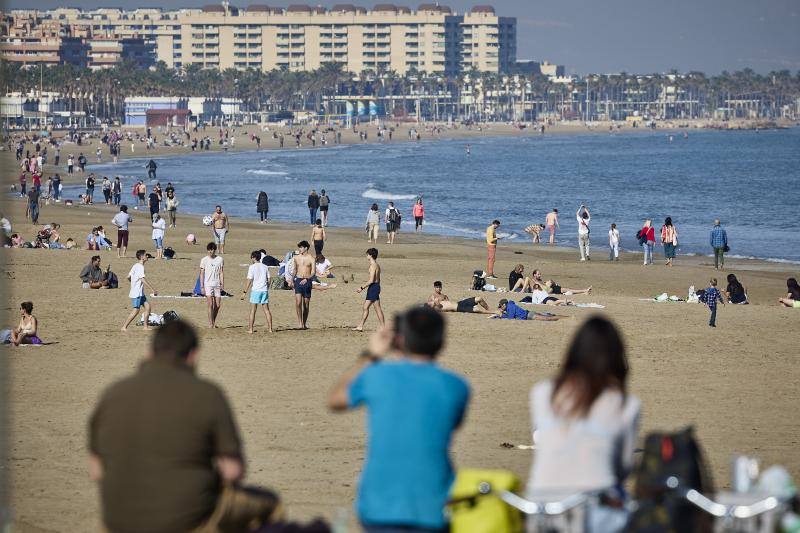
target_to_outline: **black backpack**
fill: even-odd
[[[394,209],[390,209],[388,218],[389,222],[395,224],[399,224],[400,222],[401,216],[399,212],[396,208],[392,208]]]
[[[636,234],[636,238],[638,242],[639,245],[643,245],[647,242],[647,238],[645,233],[640,229]]]
[[[163,256],[167,259],[173,259],[175,256],[175,250],[170,247],[168,247],[163,250]]]
[[[180,317],[179,317],[178,313],[173,310],[169,310],[171,311],[166,311],[162,316],[162,322],[163,324],[167,324],[167,323],[179,320]]]
[[[667,479],[672,477],[676,478],[681,489],[693,489],[706,494],[713,492],[713,483],[700,447],[691,426],[673,433],[654,432],[646,437],[643,454],[634,471],[635,486],[634,496],[638,502],[637,508],[631,516],[627,530],[632,532],[657,533],[687,533],[712,531],[712,518],[686,500],[679,491],[675,491],[667,486]]]

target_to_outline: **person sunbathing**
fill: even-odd
[[[442,292],[443,285],[441,281],[434,281],[434,291],[429,297],[425,305],[442,312],[456,312],[486,314],[494,314],[490,311],[487,301],[481,296],[477,296],[464,299],[457,302],[450,301],[448,296]]]
[[[537,269],[533,271],[531,285],[536,282],[550,294],[565,294],[563,295],[589,294],[592,290],[592,286],[582,289],[563,287],[551,279],[546,281],[542,279],[542,275],[540,270]]]
[[[505,299],[501,299],[498,306],[498,312],[492,315],[493,318],[520,320],[556,321],[567,316],[561,316],[550,313],[540,313],[533,311],[529,311],[520,307],[513,301]]]
[[[537,283],[533,283],[530,297],[531,301],[530,303],[540,305],[572,305],[572,302],[566,299],[561,299],[557,297],[550,295],[546,289],[541,285]]]
[[[22,344],[26,344],[39,345],[43,343],[37,335],[38,329],[38,322],[35,316],[32,315],[33,306],[32,302],[23,302],[20,306],[21,318],[18,327],[12,330],[10,340],[13,345],[18,346]]]

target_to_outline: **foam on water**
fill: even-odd
[[[384,200],[396,201],[397,200],[414,200],[419,196],[415,194],[397,194],[378,190],[370,188],[365,191],[361,194],[361,197],[369,199]]]
[[[282,171],[274,171],[259,169],[247,169],[246,173],[259,175],[272,176],[287,176],[289,173]]]

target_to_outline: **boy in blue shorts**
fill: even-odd
[[[308,329],[307,323],[310,307],[311,294],[315,272],[314,259],[307,253],[310,246],[308,242],[304,240],[297,244],[299,253],[292,258],[294,265],[293,271],[294,275],[289,284],[293,289],[295,293],[295,305],[299,329]]]
[[[261,306],[270,333],[273,333],[272,324],[272,317],[269,305],[269,283],[270,277],[268,268],[265,264],[261,263],[261,251],[253,251],[251,254],[251,264],[248,269],[245,285],[242,293],[241,300],[244,300],[246,294],[249,289],[251,290],[250,297],[250,312],[247,332],[250,334],[254,333],[254,322],[258,306]]]
[[[367,284],[358,288],[357,293],[361,293],[366,288],[367,292],[363,307],[362,318],[360,323],[357,327],[353,328],[356,331],[362,331],[369,314],[370,307],[374,305],[380,328],[383,328],[385,323],[380,301],[381,266],[377,263],[378,251],[376,248],[369,248],[366,253],[369,264],[369,278]]]
[[[144,322],[143,326],[145,330],[149,330],[148,320],[151,309],[144,292],[145,284],[152,291],[153,295],[157,295],[157,291],[146,281],[144,266],[148,258],[145,250],[137,250],[136,255],[137,261],[131,269],[128,275],[131,285],[129,296],[131,299],[133,309],[122,326],[121,331],[126,332],[128,327],[138,314],[141,307],[144,311]]]

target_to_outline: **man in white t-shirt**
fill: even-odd
[[[206,296],[208,305],[208,309],[209,327],[216,328],[216,322],[221,306],[221,299],[224,286],[223,258],[217,255],[217,245],[212,242],[207,245],[208,255],[201,260],[200,265],[200,292]]]
[[[251,254],[251,265],[249,266],[244,287],[241,298],[243,301],[249,288],[251,289],[250,300],[250,309],[248,327],[247,333],[254,334],[254,324],[257,307],[261,306],[270,333],[273,333],[272,324],[272,317],[269,305],[269,286],[270,274],[267,266],[261,262],[261,251],[253,251]]]
[[[581,257],[580,261],[585,261],[590,260],[589,254],[590,244],[590,229],[589,224],[591,219],[588,207],[581,205],[576,213],[576,217],[578,224],[578,243]]]
[[[145,250],[137,250],[136,255],[137,261],[131,269],[128,275],[131,285],[129,296],[131,299],[133,309],[127,318],[121,329],[124,332],[139,313],[139,309],[143,307],[145,320],[143,326],[145,330],[149,330],[148,320],[151,308],[144,291],[145,286],[149,287],[154,295],[157,295],[157,291],[146,281],[144,265],[148,258]]]

